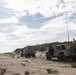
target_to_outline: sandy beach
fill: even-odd
[[[76,75],[76,68],[72,68],[70,64],[68,63],[62,63],[58,61],[55,59],[51,61],[46,60],[46,59],[43,55],[39,54],[34,58],[28,58],[22,57],[24,58],[17,56],[11,57],[8,55],[1,54],[0,57],[0,68],[2,69],[6,69],[6,72],[3,74],[5,75]],[[48,73],[47,70],[48,69],[57,71],[57,73],[53,73],[53,74],[52,73]],[[25,74],[27,72],[30,74]],[[42,55],[42,59],[41,57]]]

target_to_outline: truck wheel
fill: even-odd
[[[57,59],[58,57],[58,62],[60,60],[58,56]]]
[[[76,57],[71,58],[74,60],[72,61],[76,61]]]
[[[51,60],[52,58],[52,56],[51,58],[48,52],[47,51],[46,56],[47,60]]]
[[[25,57],[28,57],[27,53],[26,55],[25,53]]]
[[[33,54],[32,57],[35,57],[35,54]]]
[[[47,60],[51,60],[52,58],[48,56],[47,57],[46,56]]]
[[[21,53],[21,57],[23,57],[23,53]]]
[[[62,61],[67,61],[67,59],[65,55],[64,54],[60,54],[59,56],[59,60]]]
[[[21,53],[21,57],[23,57],[23,55]]]

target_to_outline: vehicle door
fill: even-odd
[[[54,56],[59,56],[59,53],[61,49],[61,45],[58,45],[54,47]]]

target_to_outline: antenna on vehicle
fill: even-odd
[[[67,30],[67,37],[69,43],[69,29],[67,21],[67,11],[65,15],[66,16],[66,20]]]
[[[65,7],[65,16],[66,22],[65,22],[67,26],[67,38],[69,44],[69,29],[67,19],[67,14],[68,12],[66,10],[66,5],[64,5]]]

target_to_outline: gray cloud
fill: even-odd
[[[11,33],[16,29],[14,28],[18,25],[16,24],[12,23],[14,24],[9,23],[5,24],[6,23],[0,24],[0,32],[4,34],[6,36],[7,40],[17,40],[21,38]]]
[[[20,22],[24,24],[25,24],[29,25],[26,27],[31,28],[39,28],[44,24],[42,23],[46,23],[44,22],[50,20],[49,18],[45,18],[40,14],[39,13],[33,16],[30,15],[22,16],[19,21]]]
[[[14,14],[19,12],[12,10],[14,9],[6,8],[4,3],[2,2],[0,2],[0,19],[11,18],[13,16],[17,16]]]
[[[0,23],[0,32],[4,33],[8,33],[12,32],[15,25],[16,24],[6,23]]]
[[[8,18],[11,17],[11,10],[8,9],[0,5],[0,19]]]
[[[63,6],[61,7],[65,7],[65,1],[63,0],[59,0],[59,1],[56,6],[58,9],[62,3]]]
[[[21,38],[13,34],[9,34],[5,36],[9,39],[7,40],[19,40]]]
[[[72,30],[68,32],[70,33],[69,34],[71,38],[75,38],[76,37],[75,33],[76,35],[76,30]]]
[[[76,23],[76,13],[74,13],[69,17],[68,21],[71,22]]]
[[[48,18],[44,18],[44,16],[39,13],[33,16],[27,14],[26,16],[22,16],[19,21],[20,22],[23,24],[26,24],[28,28],[41,28],[39,27],[43,26],[44,23],[56,18],[61,16],[65,13],[61,13],[56,15],[51,16]]]

